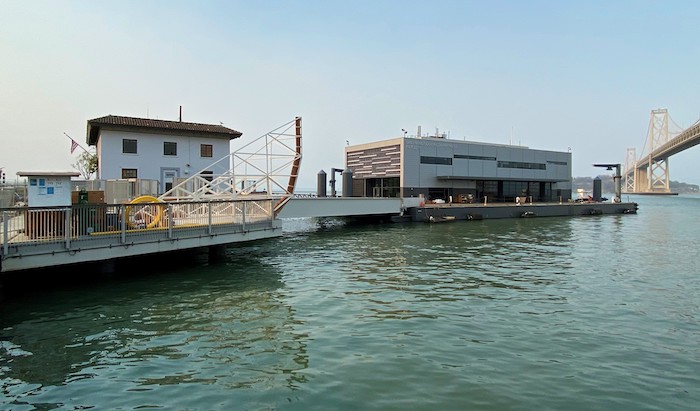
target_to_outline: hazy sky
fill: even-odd
[[[231,145],[233,149],[299,116],[303,117],[303,158],[299,186],[314,189],[318,170],[344,166],[343,146],[402,136],[401,129],[446,132],[450,138],[504,144],[522,144],[536,149],[573,151],[573,176],[593,176],[606,172],[591,166],[597,162],[624,162],[628,146],[643,150],[651,109],[667,108],[674,122],[685,128],[700,118],[700,2],[696,1],[259,1],[56,1],[0,0],[0,165],[13,180],[17,171],[70,170],[80,149],[71,157],[67,133],[85,146],[86,121],[107,114],[177,120],[181,105],[184,121],[225,125],[243,132],[243,137]],[[694,165],[700,157],[700,146],[670,158],[671,179],[700,184],[700,173]]]

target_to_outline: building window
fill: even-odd
[[[492,161],[496,161],[496,157],[483,156],[469,155],[465,155],[455,154],[454,157],[456,159],[464,159],[481,160]]]
[[[526,169],[539,170],[546,170],[546,164],[540,163],[517,162],[509,161],[498,161],[497,167],[502,168]]]
[[[400,191],[400,177],[390,177],[388,178],[374,178],[366,179],[366,197],[399,197]]]
[[[123,153],[134,154],[138,153],[137,152],[137,140],[133,139],[124,139],[122,140],[123,146]]]
[[[201,144],[200,147],[200,156],[203,157],[213,157],[213,145],[209,144]]]
[[[549,164],[560,165],[567,166],[568,164],[567,162],[561,161],[552,161],[548,160],[547,163]]]
[[[121,178],[125,179],[136,178],[137,178],[137,169],[130,169],[125,168],[121,169]]]
[[[420,163],[423,164],[431,164],[448,165],[452,165],[452,158],[437,157],[421,156],[420,159]]]
[[[164,142],[163,149],[164,147],[164,155],[169,156],[176,156],[177,154],[177,143],[173,142]]]

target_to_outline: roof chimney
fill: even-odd
[[[182,122],[182,107],[180,104],[179,111],[179,121]]]

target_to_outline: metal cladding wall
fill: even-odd
[[[430,138],[417,139],[405,138],[402,187],[437,187],[452,188],[458,185],[464,188],[469,188],[465,183],[470,180],[503,180],[526,181],[571,182],[571,153],[528,149],[528,147],[499,145]],[[449,160],[449,164],[427,164],[420,159],[433,158],[439,160]],[[532,165],[539,168],[517,168]]]
[[[400,176],[401,197],[421,196],[430,197],[433,190],[445,190],[444,194],[457,197],[478,192],[477,185],[483,182],[507,182],[546,183],[547,194],[543,193],[544,197],[571,198],[571,153],[532,149],[522,146],[491,144],[431,137],[419,138],[410,138],[404,137],[350,147],[346,147],[346,166],[354,171],[355,181],[366,181],[366,179],[381,179]],[[366,190],[364,195],[371,196]]]
[[[372,178],[399,177],[401,167],[400,144],[393,142],[387,142],[387,145],[374,147],[363,147],[346,151],[346,167],[353,171],[355,178]]]

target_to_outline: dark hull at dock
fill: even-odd
[[[411,220],[415,222],[442,222],[464,220],[474,220],[516,218],[528,218],[574,216],[584,216],[618,214],[636,214],[638,207],[637,203],[630,202],[626,203],[591,203],[541,204],[526,204],[522,205],[500,204],[485,205],[481,204],[443,204],[427,205],[410,209]]]
[[[621,194],[628,195],[634,195],[655,196],[676,196],[680,194],[677,192],[637,192],[639,193],[633,192],[624,192]]]

